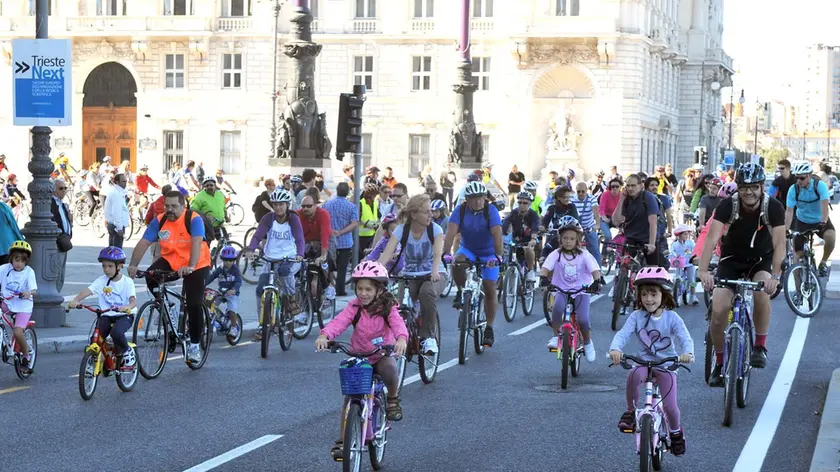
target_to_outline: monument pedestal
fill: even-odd
[[[540,182],[548,182],[549,176],[549,172],[553,171],[557,172],[559,176],[564,176],[568,175],[568,171],[571,167],[578,174],[581,170],[579,163],[579,154],[575,151],[570,150],[568,151],[556,151],[549,153],[546,159],[546,166],[541,171]]]

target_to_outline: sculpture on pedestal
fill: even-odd
[[[549,155],[553,154],[567,152],[572,152],[576,153],[578,150],[578,141],[581,134],[575,130],[570,112],[563,106],[549,122],[549,136],[546,145]]]
[[[483,149],[482,136],[481,132],[476,132],[476,125],[469,115],[469,111],[465,110],[460,115],[454,111],[455,118],[450,135],[449,158],[449,163],[461,164],[465,156],[471,158],[468,162],[473,162],[480,163],[483,156]]]

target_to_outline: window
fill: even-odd
[[[96,12],[97,16],[114,16],[127,15],[127,0],[96,0]]]
[[[482,138],[483,155],[482,160],[486,161],[490,160],[490,136],[482,133],[481,140]]]
[[[579,0],[556,0],[556,16],[579,16]]]
[[[164,0],[164,15],[170,16],[173,15],[181,16],[194,14],[194,4],[195,0]]]
[[[372,83],[373,85],[373,56],[354,56],[354,70],[353,75],[354,81],[354,85],[365,85],[368,92],[373,90]]]
[[[183,131],[164,131],[164,141],[163,145],[164,153],[164,159],[163,166],[164,172],[168,172],[176,161],[179,165],[183,165],[183,159],[184,151],[183,146],[184,142],[183,135]]]
[[[372,133],[363,133],[362,136],[361,147],[360,151],[362,160],[362,167],[366,168],[371,165],[372,157]]]
[[[242,54],[236,53],[229,53],[227,54],[223,54],[223,82],[222,87],[226,89],[239,89],[242,85]]]
[[[473,0],[473,17],[493,17],[493,0]]]
[[[477,88],[477,90],[483,90],[485,91],[490,89],[490,70],[491,58],[487,57],[477,57],[471,59],[472,63],[472,82]]]
[[[431,56],[416,56],[412,58],[413,62],[412,69],[412,91],[430,90],[431,86],[431,66],[432,60]]]
[[[232,174],[238,174],[242,168],[241,153],[241,132],[237,131],[221,131],[220,154],[220,167],[225,173]]]
[[[434,17],[434,0],[414,0],[414,18],[430,18]]]
[[[409,166],[409,177],[415,177],[419,176],[424,167],[429,164],[429,152],[430,136],[427,134],[417,135],[413,134],[409,136],[410,143]]]
[[[184,54],[166,54],[165,59],[165,88],[184,88]]]
[[[356,18],[376,18],[376,0],[356,0]]]
[[[251,0],[222,0],[222,17],[236,17],[251,16]]]

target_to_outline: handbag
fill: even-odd
[[[73,248],[73,244],[72,244],[70,235],[66,233],[62,233],[56,238],[57,247],[58,251],[63,253],[69,251]]]

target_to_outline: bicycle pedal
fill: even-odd
[[[635,430],[633,429],[620,429],[620,432],[623,433],[627,434],[631,434],[635,433]]]
[[[556,348],[548,348],[549,352],[554,353],[558,352],[560,350]]]

